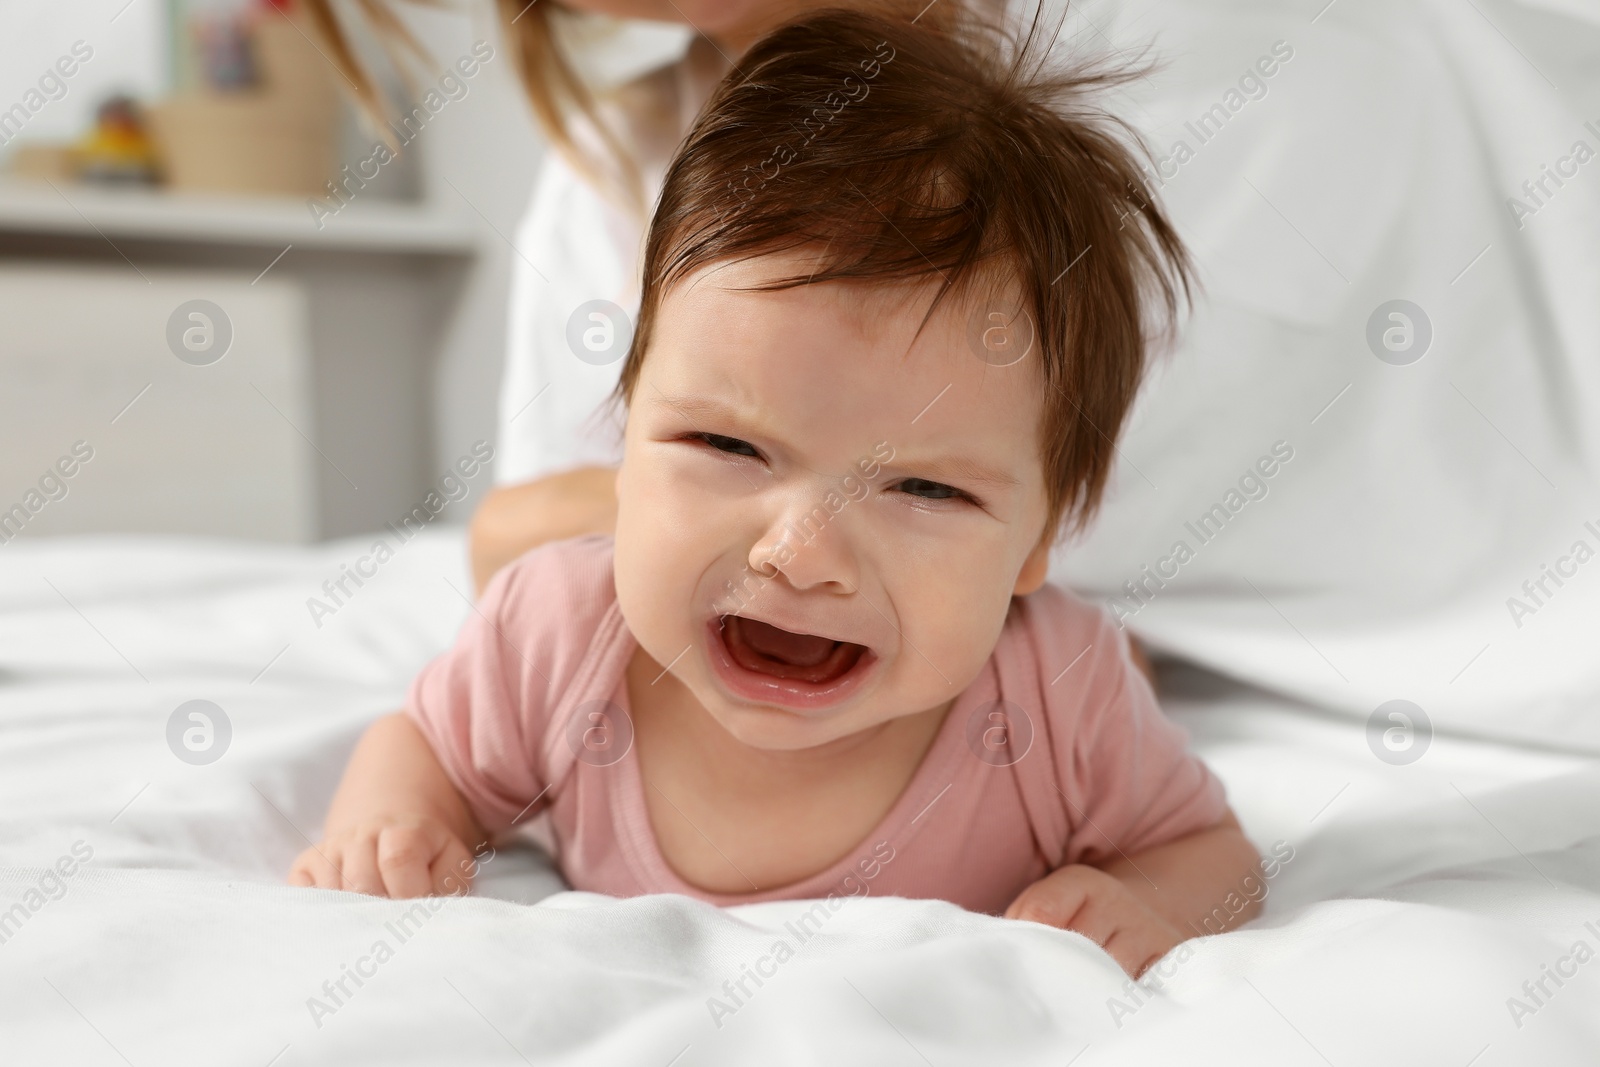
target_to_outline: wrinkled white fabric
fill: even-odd
[[[147,538],[87,538],[11,543],[0,552],[0,1061],[9,1062],[314,1065],[903,1062],[1055,1064],[1236,1063],[1587,1064],[1600,1044],[1600,959],[1587,962],[1526,1014],[1507,1005],[1582,939],[1599,952],[1600,870],[1600,764],[1591,758],[1437,734],[1418,761],[1400,767],[1375,759],[1360,725],[1193,673],[1164,677],[1169,706],[1224,782],[1247,830],[1263,850],[1293,853],[1266,884],[1266,917],[1241,932],[1190,943],[1133,990],[1108,957],[1078,935],[964,912],[945,903],[853,897],[797,935],[787,927],[825,903],[783,902],[720,910],[670,894],[624,900],[568,892],[532,854],[505,847],[484,865],[478,894],[417,913],[415,904],[282,886],[286,866],[318,828],[354,739],[373,717],[396,709],[412,672],[446,645],[469,610],[462,538],[434,529],[405,544],[329,616],[306,603],[370,550],[371,538],[304,549]],[[216,702],[233,728],[222,758],[201,767],[178,760],[165,739],[171,712],[194,698]],[[76,843],[93,856],[64,879],[45,881]],[[748,970],[770,973],[734,1002],[725,988]]]
[[[1323,706],[1366,716],[1388,699],[1413,700],[1437,725],[1599,750],[1600,562],[1576,563],[1574,545],[1600,554],[1600,158],[1563,165],[1575,172],[1529,216],[1506,206],[1523,182],[1570,155],[1579,140],[1600,154],[1600,70],[1588,59],[1600,45],[1597,26],[1494,2],[1340,0],[1327,7],[1239,0],[1208,5],[1103,4],[1103,29],[1118,42],[1149,34],[1172,63],[1124,102],[1162,158],[1184,139],[1194,156],[1164,167],[1162,193],[1201,266],[1206,292],[1179,348],[1148,385],[1124,442],[1111,502],[1086,542],[1058,554],[1053,576],[1123,608],[1127,624],[1157,647]],[[1409,366],[1382,362],[1367,344],[1368,318],[1395,298],[1421,306],[1433,329],[1431,347]],[[1294,53],[1203,145],[1193,126],[1278,41]],[[1240,479],[1280,441],[1295,453],[1249,500]],[[1124,587],[1170,556],[1180,540],[1194,555],[1133,600]],[[1548,565],[1568,572],[1533,598],[1522,588]],[[1235,490],[1216,536],[1193,526]]]

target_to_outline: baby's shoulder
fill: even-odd
[[[612,535],[595,533],[544,543],[528,550],[501,568],[490,581],[490,589],[502,581],[518,595],[534,592],[540,595],[581,596],[602,589],[613,590],[612,563],[614,540]]]
[[[1004,629],[1014,638],[1022,638],[1038,643],[1082,638],[1085,643],[1098,642],[1117,643],[1121,638],[1121,631],[1103,608],[1088,602],[1069,590],[1047,582],[1032,594],[1013,598]]]
[[[1128,647],[1128,637],[1106,610],[1055,584],[1046,584],[1032,594],[1014,598],[996,650],[996,661],[1012,692],[1031,692],[1037,684],[1038,700],[1045,712],[1083,711],[1124,691],[1131,674],[1138,674]]]
[[[486,588],[479,607],[507,642],[521,653],[540,662],[541,670],[551,678],[568,676],[591,647],[616,599],[612,565],[613,539],[610,535],[596,534],[547,543],[530,550],[498,571]]]

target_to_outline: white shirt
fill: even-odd
[[[577,358],[567,343],[567,325],[582,304],[595,299],[610,300],[632,316],[638,305],[637,260],[643,239],[643,224],[601,198],[564,158],[552,151],[543,165],[527,212],[518,229],[514,245],[524,252],[512,261],[507,357],[499,402],[500,426],[495,477],[500,485],[518,484],[579,466],[616,466],[621,460],[621,418],[603,403],[617,381],[622,361],[596,365]]]
[[[500,485],[517,484],[576,467],[620,464],[622,414],[607,400],[618,379],[639,300],[639,278],[646,227],[645,204],[632,205],[623,194],[604,195],[559,152],[550,151],[535,184],[529,208],[516,233],[510,292],[507,357],[501,389],[499,446],[495,477]],[[680,129],[685,131],[726,63],[713,46],[686,28],[660,24],[609,21],[588,17],[562,25],[585,27],[576,53],[585,82],[596,89],[624,87],[634,101],[651,105],[644,115],[609,106],[604,118],[627,132],[649,202],[657,195]],[[599,143],[581,127],[575,133],[592,151]],[[616,310],[596,309],[596,301],[610,302]]]

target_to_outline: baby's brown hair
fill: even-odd
[[[1169,333],[1190,293],[1189,259],[1173,227],[1151,198],[1137,159],[1142,146],[1127,125],[1091,103],[1088,96],[1139,75],[1126,67],[1048,68],[1038,21],[1019,42],[967,18],[898,21],[855,11],[824,9],[780,28],[753,46],[708,101],[668,170],[646,243],[639,321],[614,396],[631,401],[664,293],[671,284],[710,264],[800,248],[820,250],[816,272],[773,282],[766,289],[833,281],[865,283],[942,278],[933,304],[951,295],[976,301],[971,338],[983,337],[990,304],[1009,322],[1019,293],[1031,323],[1045,394],[1040,447],[1047,493],[1047,534],[1084,527],[1097,508],[1154,340]],[[974,359],[990,355],[975,342]]]

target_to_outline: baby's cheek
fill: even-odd
[[[963,578],[947,582],[934,582],[910,604],[898,605],[903,635],[900,663],[908,682],[920,692],[945,700],[957,694],[973,681],[993,651],[1011,597],[999,597],[981,581],[968,585]]]
[[[682,648],[682,632],[687,599],[675,589],[686,567],[671,537],[663,536],[660,526],[644,519],[642,515],[619,511],[613,570],[617,596],[624,620],[644,650],[659,662],[666,646],[674,641]]]

